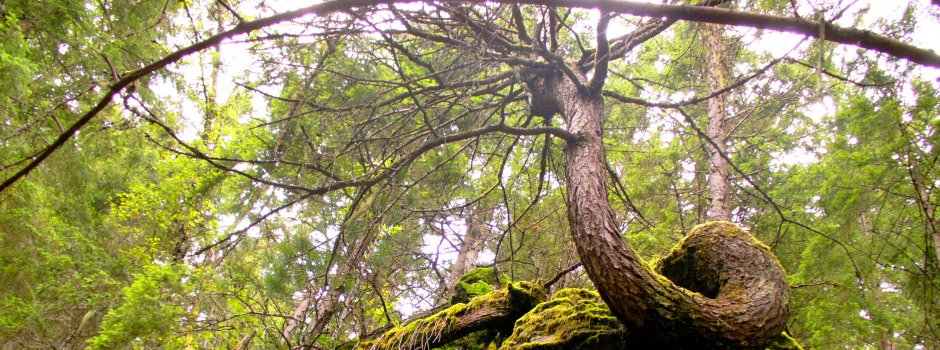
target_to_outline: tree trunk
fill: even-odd
[[[603,99],[598,92],[593,92],[560,74],[548,74],[535,86],[533,93],[547,95],[565,118],[569,131],[578,136],[579,140],[568,144],[565,150],[569,225],[581,259],[588,274],[612,312],[633,335],[631,343],[682,349],[718,348],[729,349],[761,349],[783,332],[788,312],[788,287],[785,274],[769,250],[750,236],[729,223],[720,223],[703,229],[720,233],[723,238],[715,240],[716,249],[740,250],[734,253],[754,254],[759,258],[727,261],[713,261],[721,273],[733,275],[720,281],[731,283],[717,286],[719,293],[710,297],[691,292],[656,274],[637,255],[622,238],[608,199],[605,152],[602,138],[605,115]],[[757,278],[742,277],[747,273],[758,273]],[[737,293],[721,293],[736,289]],[[714,256],[727,256],[716,252]]]
[[[454,291],[454,286],[466,273],[474,268],[478,256],[482,249],[490,231],[488,223],[492,215],[492,208],[485,208],[481,203],[469,208],[469,213],[466,218],[466,233],[460,246],[457,258],[452,266],[446,284],[446,295],[437,303],[440,304],[449,300]]]
[[[729,164],[721,154],[726,152],[728,129],[726,123],[727,94],[722,94],[707,100],[707,109],[708,125],[705,133],[717,145],[718,149],[709,143],[705,144],[708,156],[708,194],[709,198],[708,219],[714,221],[731,221],[729,170]],[[726,68],[724,62],[724,47],[722,27],[715,25],[704,25],[704,40],[707,51],[707,59],[706,70],[708,93],[710,94],[722,89],[726,84]]]
[[[893,342],[891,337],[888,335],[886,335],[881,338],[879,349],[882,350],[896,350],[896,348]]]
[[[374,227],[370,224],[364,231],[361,238],[356,239],[352,246],[347,246],[344,255],[341,246],[341,237],[337,237],[333,254],[333,261],[341,261],[336,272],[322,290],[311,283],[302,300],[297,306],[282,332],[282,339],[289,343],[294,335],[298,330],[303,329],[303,334],[299,342],[302,348],[309,348],[322,331],[326,325],[341,308],[340,298],[345,292],[345,281],[359,271],[359,266],[366,252],[370,249],[376,237]],[[348,223],[357,221],[370,206],[377,195],[373,192],[354,208],[351,215],[346,218],[341,226],[340,235],[346,235]],[[317,300],[317,292],[326,290],[326,294],[320,299],[316,306],[315,320],[304,330],[303,325],[306,321],[307,315],[310,308]]]

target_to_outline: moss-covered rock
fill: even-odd
[[[431,349],[439,347],[478,331],[506,329],[511,328],[512,322],[546,299],[546,293],[540,285],[526,282],[510,283],[504,288],[474,298],[468,303],[458,303],[434,315],[391,329],[378,338],[360,343],[356,349],[361,350],[374,350]]]
[[[520,282],[507,285],[503,288],[475,298],[468,303],[459,303],[437,314],[390,330],[377,339],[360,343],[356,350],[427,349],[442,348],[450,350],[507,350],[568,350],[632,349],[629,345],[629,330],[625,330],[596,292],[583,289],[564,289],[559,291],[549,300],[545,302],[545,291],[537,284]],[[784,332],[768,346],[766,350],[802,350],[799,344]],[[512,334],[505,341],[499,342],[497,334],[510,334],[509,328]]]
[[[651,293],[646,305],[656,309],[656,317],[648,321],[645,328],[624,326],[597,292],[581,289],[562,289],[545,303],[545,292],[541,285],[523,282],[510,284],[506,278],[493,268],[481,268],[470,271],[457,283],[453,306],[442,312],[391,330],[374,340],[361,344],[358,349],[395,350],[444,348],[450,350],[508,350],[580,350],[678,348],[686,349],[723,348],[782,350],[803,350],[794,339],[782,332],[786,320],[788,289],[784,271],[770,250],[750,234],[731,223],[717,222],[698,226],[669,254],[646,268],[658,272],[646,280],[649,284],[666,286],[658,293]],[[767,312],[782,316],[770,320],[753,317],[749,309],[774,304]],[[512,334],[503,341],[499,341],[505,334]],[[747,326],[733,328],[729,324]]]
[[[599,349],[607,348],[620,343],[624,338],[620,323],[610,312],[607,306],[596,292],[583,289],[564,289],[559,291],[547,302],[540,304],[516,321],[512,335],[505,341],[500,349],[551,350],[571,349],[576,350]]]
[[[500,273],[496,268],[489,267],[487,268],[477,268],[468,272],[455,284],[453,296],[451,298],[451,304],[466,303],[475,297],[487,294],[508,284],[509,280],[505,275]]]

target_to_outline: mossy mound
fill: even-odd
[[[509,328],[516,319],[546,299],[546,292],[540,285],[526,282],[508,283],[505,288],[473,298],[469,303],[458,303],[434,315],[391,329],[376,339],[364,341],[357,346],[358,350],[427,349],[437,348],[475,332],[497,329]]]
[[[508,284],[509,280],[505,275],[500,273],[496,268],[491,267],[487,268],[477,268],[469,271],[454,285],[454,293],[450,300],[452,304],[467,303],[473,298],[487,294]]]
[[[583,289],[564,289],[559,291],[547,302],[540,304],[516,321],[513,333],[503,344],[500,349],[548,350],[565,349],[581,350],[609,348],[620,343],[624,337],[620,323],[610,312],[607,306],[596,292]]]

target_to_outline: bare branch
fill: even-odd
[[[511,10],[512,10],[513,21],[518,34],[519,39],[524,43],[530,45],[532,44],[532,40],[527,33],[521,11],[518,4],[512,4]]]
[[[542,287],[547,289],[563,277],[569,273],[573,271],[582,265],[581,263],[576,263],[566,268],[558,273],[552,278],[542,284]]]
[[[595,61],[593,71],[593,75],[588,86],[590,91],[594,93],[600,92],[608,75],[608,65],[610,58],[610,49],[607,37],[607,31],[612,15],[605,12],[600,17],[597,27],[597,52],[595,55]]]

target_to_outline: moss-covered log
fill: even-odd
[[[473,299],[468,303],[458,303],[443,311],[432,316],[414,321],[402,326],[391,329],[376,339],[363,342],[357,346],[356,350],[399,350],[404,349],[421,350],[432,349],[461,338],[473,332],[491,329],[511,330],[514,321],[546,299],[545,290],[540,285],[524,282],[507,284],[507,287]]]

